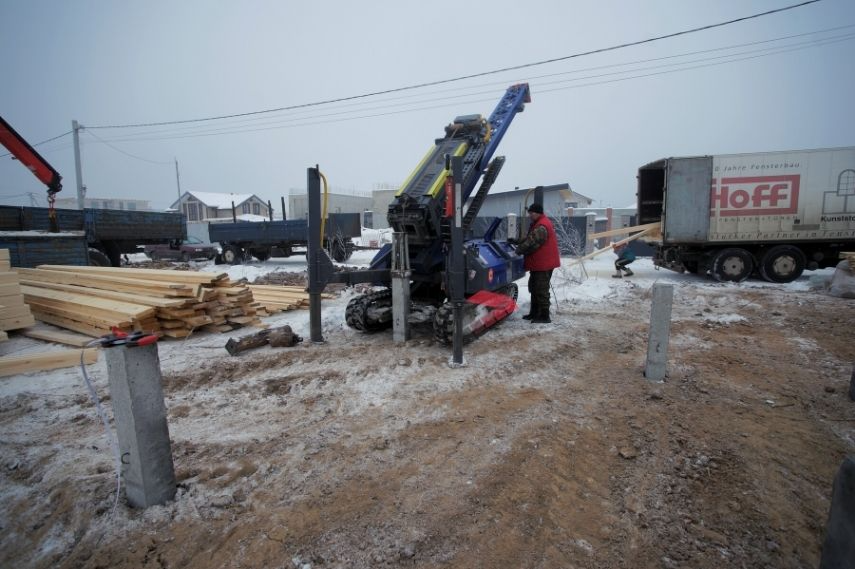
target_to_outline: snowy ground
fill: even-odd
[[[613,279],[612,253],[556,272],[553,278],[553,325],[537,327],[514,315],[465,349],[467,368],[448,368],[449,349],[433,343],[429,329],[417,329],[407,345],[394,346],[390,332],[362,335],[343,325],[351,290],[323,303],[324,344],[284,349],[262,348],[233,359],[223,349],[229,335],[203,334],[158,344],[179,487],[175,503],[140,512],[123,505],[112,515],[113,485],[110,454],[76,368],[0,379],[0,500],[7,505],[0,517],[0,567],[399,567],[623,567],[816,566],[833,474],[843,454],[855,450],[855,422],[844,393],[855,352],[851,339],[855,303],[826,296],[817,286],[833,271],[813,272],[786,286],[753,281],[734,286],[654,268],[646,258],[633,263],[634,278]],[[675,285],[668,382],[652,386],[642,379],[651,286],[657,282]],[[251,280],[273,271],[305,271],[304,256],[231,267],[200,263],[196,268]],[[286,324],[308,339],[308,310],[281,313],[265,320],[272,326]],[[44,351],[46,344],[13,335],[0,354]],[[90,368],[97,389],[109,401],[103,360]],[[365,266],[375,253],[359,250],[347,264]],[[524,280],[520,284],[520,313],[528,309],[529,297]]]

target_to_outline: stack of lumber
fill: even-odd
[[[94,337],[105,335],[114,327],[127,331],[159,332],[166,337],[180,338],[188,336],[196,329],[224,332],[245,325],[262,325],[258,317],[266,315],[266,311],[254,301],[252,292],[246,285],[232,283],[226,274],[165,270],[43,265],[35,269],[18,269],[23,295],[37,320]]]
[[[0,249],[0,342],[8,338],[6,331],[24,328],[35,323],[29,307],[25,303],[17,273],[11,272],[8,249]]]
[[[296,286],[256,285],[248,285],[256,301],[266,309],[268,313],[272,313],[284,310],[288,310],[300,308],[308,308],[309,304],[309,296],[304,287]],[[323,298],[332,298],[332,295],[322,295]]]

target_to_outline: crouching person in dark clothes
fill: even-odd
[[[516,250],[518,254],[524,255],[525,269],[530,271],[528,286],[531,296],[531,306],[530,313],[522,318],[529,320],[533,323],[550,323],[550,282],[553,270],[560,266],[560,255],[556,235],[552,223],[544,213],[542,205],[535,203],[528,208],[528,213],[531,223],[528,233],[525,238],[516,245]]]
[[[631,276],[635,273],[627,266],[636,260],[635,253],[625,244],[614,246],[614,252],[618,255],[618,259],[615,262],[616,273],[612,276],[615,278],[622,278],[624,272],[627,277]]]

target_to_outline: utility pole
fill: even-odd
[[[177,185],[178,201],[180,202],[181,196],[179,169],[177,158],[174,158],[175,164],[176,181]],[[176,205],[180,208],[180,203]]]
[[[76,183],[77,191],[77,199],[78,209],[83,210],[84,206],[85,189],[83,184],[79,137],[79,130],[82,128],[76,120],[72,120],[73,141],[75,162]]]

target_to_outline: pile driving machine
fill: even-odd
[[[384,246],[374,258],[368,270],[334,273],[328,257],[321,251],[313,262],[320,264],[318,282],[310,282],[310,289],[331,282],[355,283],[370,282],[387,287],[352,299],[346,308],[346,323],[353,329],[371,333],[391,327],[393,320],[393,275],[400,275],[404,269],[409,277],[409,313],[410,322],[426,322],[433,319],[435,339],[445,344],[451,343],[454,326],[452,305],[449,301],[449,273],[463,271],[466,303],[463,314],[464,334],[468,338],[479,335],[514,311],[516,307],[517,285],[513,282],[524,276],[523,258],[505,241],[494,240],[494,233],[502,220],[496,219],[482,238],[463,242],[462,267],[451,267],[450,243],[456,203],[460,217],[463,205],[468,202],[466,212],[458,220],[464,232],[470,227],[505,162],[505,157],[493,155],[515,116],[530,100],[529,85],[524,83],[510,86],[488,119],[478,115],[459,116],[445,128],[445,136],[438,139],[399,190],[388,209],[388,220],[395,233],[396,243]],[[451,161],[458,156],[463,165],[451,184]],[[309,180],[311,201],[313,177],[310,169]],[[454,188],[459,189],[459,195],[450,200]]]

